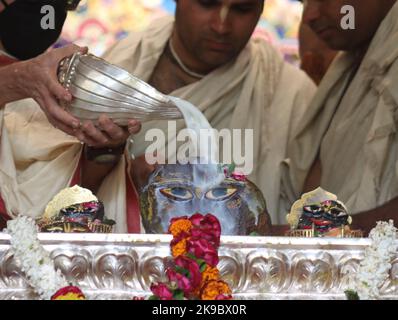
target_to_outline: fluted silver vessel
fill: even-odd
[[[134,118],[141,121],[175,119],[183,118],[180,111],[167,95],[163,94],[145,82],[139,79],[123,69],[111,64],[106,61],[91,54],[82,54],[79,52],[62,60],[60,63],[58,71],[58,78],[61,84],[70,91],[74,99],[69,103],[64,105],[72,114],[82,120],[91,120],[95,122],[101,114],[105,114],[112,119],[119,125],[126,125],[128,119]]]

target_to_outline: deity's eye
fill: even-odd
[[[321,215],[322,211],[322,207],[318,206],[320,205],[313,204],[312,205],[308,205],[303,207],[304,213],[307,213],[316,217]]]
[[[343,209],[336,207],[334,207],[330,209],[330,213],[335,216],[341,217],[342,216],[346,216],[347,214]]]
[[[210,199],[211,200],[223,200],[233,195],[237,192],[238,188],[234,187],[219,187],[209,190],[206,194],[206,198]]]
[[[173,200],[180,201],[192,200],[193,196],[192,192],[188,189],[183,187],[170,187],[168,188],[164,188],[160,189],[160,192],[165,196]]]

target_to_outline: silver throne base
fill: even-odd
[[[344,291],[348,283],[348,274],[356,272],[363,256],[365,247],[370,245],[370,239],[304,238],[274,237],[247,237],[223,236],[221,240],[219,269],[222,276],[232,287],[234,299],[345,299]],[[131,299],[135,296],[147,296],[151,294],[149,288],[152,281],[164,281],[164,264],[170,257],[169,243],[171,239],[169,235],[103,234],[58,234],[40,233],[39,239],[54,260],[56,267],[61,269],[67,280],[76,284],[82,289],[88,299]],[[0,299],[37,299],[38,297],[28,285],[18,263],[10,252],[9,235],[0,233]],[[382,289],[384,299],[398,299],[398,254],[393,260],[390,274]]]

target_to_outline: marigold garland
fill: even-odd
[[[171,245],[171,251],[172,255],[174,258],[187,253],[187,240],[188,239],[184,238]]]
[[[173,218],[170,223],[169,229],[169,233],[173,235],[173,237],[178,237],[182,232],[187,233],[189,233],[192,227],[192,223],[189,219],[185,218]]]
[[[217,300],[232,299],[232,292],[228,284],[220,279],[219,271],[217,265],[219,260],[218,253],[218,248],[220,244],[221,228],[220,224],[217,218],[211,214],[202,215],[197,213],[189,217],[185,216],[172,219],[170,222],[169,231],[173,236],[170,247],[173,258],[173,265],[165,270],[168,278],[168,283],[153,283],[150,288],[153,294],[149,299],[170,300],[195,299],[206,300]]]
[[[221,280],[210,280],[205,283],[201,290],[200,295],[201,300],[224,300],[231,299],[231,290],[228,285],[228,284]]]

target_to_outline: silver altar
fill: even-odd
[[[222,276],[232,287],[234,299],[345,299],[344,292],[347,288],[348,274],[356,271],[363,256],[365,247],[370,246],[370,240],[365,238],[356,239],[322,238],[255,237],[222,236],[221,240],[219,269]],[[169,243],[171,239],[170,235],[102,234],[62,234],[40,233],[39,239],[54,260],[56,267],[61,269],[67,280],[79,285],[88,299],[130,299],[134,296],[150,296],[149,287],[152,281],[164,281],[164,262],[170,259]],[[9,235],[0,233],[0,299],[34,299],[38,298],[28,285],[18,263],[10,252]],[[398,253],[393,260],[390,275],[382,289],[384,299],[398,299]]]

